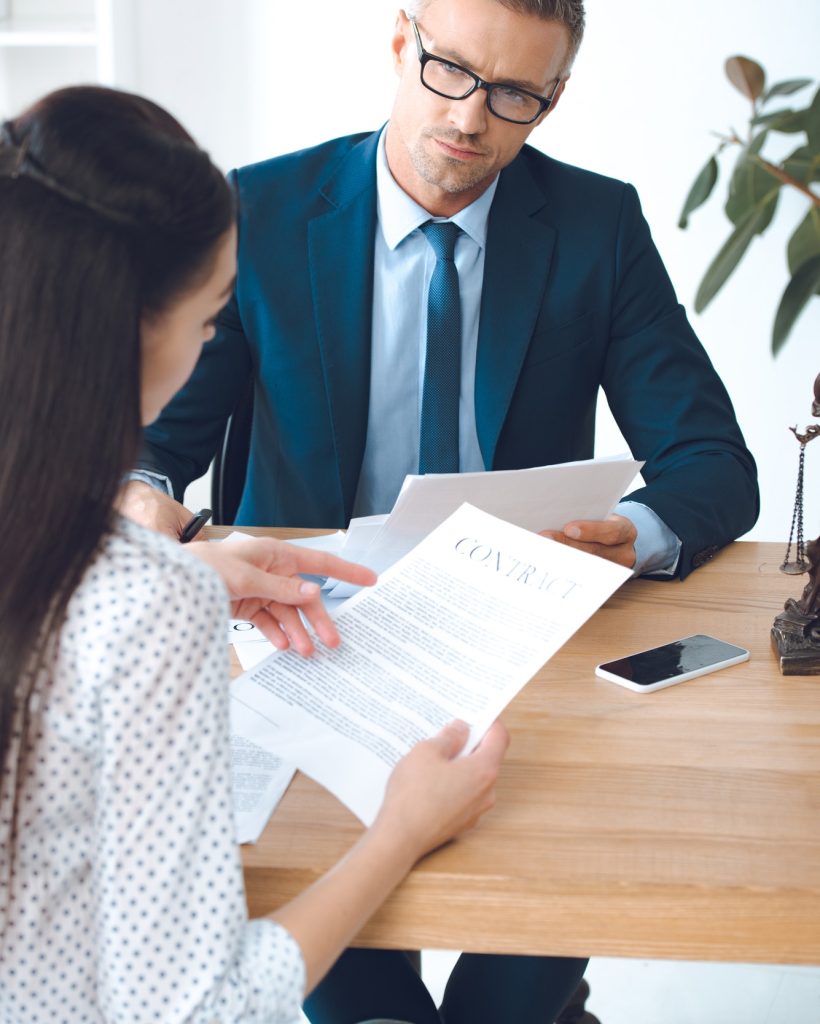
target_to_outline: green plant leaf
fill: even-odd
[[[809,144],[815,151],[820,150],[820,87],[815,94],[812,103],[806,112],[805,129],[808,136]]]
[[[752,211],[768,201],[779,191],[782,183],[762,167],[754,157],[762,147],[768,132],[764,130],[741,152],[732,175],[725,210],[727,216],[736,227],[747,218]],[[772,205],[770,217],[759,228],[760,233],[767,228],[775,209]]]
[[[718,163],[713,155],[700,172],[692,186],[684,204],[680,217],[678,226],[682,229],[687,228],[689,215],[706,201],[711,193],[718,178]]]
[[[767,139],[768,129],[765,129],[754,137],[744,151],[750,154],[757,154],[761,151],[766,140]]]
[[[762,99],[763,104],[771,98],[778,95],[790,95],[811,84],[813,80],[809,78],[801,78],[797,79],[787,80],[773,84],[766,92]]]
[[[731,234],[708,268],[698,289],[695,300],[695,311],[701,313],[718,292],[736,267],[755,235],[764,229],[760,226],[770,223],[780,192],[775,192],[773,196],[751,210]]]
[[[772,351],[774,355],[778,354],[803,309],[820,287],[820,256],[816,256],[801,266],[791,279],[784,292],[776,314],[772,338]]]
[[[725,66],[725,72],[731,83],[744,95],[754,102],[762,95],[765,85],[765,72],[761,65],[749,58],[740,55],[736,55],[727,59]]]
[[[787,249],[789,270],[791,275],[795,274],[800,267],[813,258],[820,256],[820,207],[812,206],[806,216],[791,236]]]
[[[798,148],[784,161],[783,168],[787,173],[806,184],[815,181],[820,181],[820,151],[807,145]]]
[[[785,114],[789,114],[793,113],[793,108],[785,108],[779,110],[755,115],[750,121],[751,126],[769,125],[771,122],[776,121]]]
[[[766,125],[767,129],[787,133],[793,133],[805,130],[805,122],[808,110],[795,110],[790,108],[755,116],[750,123],[754,126]]]

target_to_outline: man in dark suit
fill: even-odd
[[[237,517],[238,523],[344,527],[352,516],[389,511],[406,472],[510,469],[588,458],[593,454],[596,397],[601,386],[634,456],[645,460],[645,485],[628,496],[608,521],[569,523],[557,539],[654,575],[681,578],[755,523],[758,497],[754,462],[743,441],[728,396],[678,303],[631,186],[554,161],[524,143],[562,97],[583,30],[583,0],[416,0],[398,18],[391,48],[400,84],[389,122],[380,132],[349,137],[233,172],[239,207],[239,271],[235,294],[190,381],[146,434],[141,480],[130,484],[124,508],[141,521],[176,534],[189,515],[161,486],[181,500],[186,485],[206,471],[238,398],[253,381],[253,420],[246,481]],[[525,978],[547,977],[557,991],[555,961],[494,958],[514,964],[515,979],[487,961],[468,980],[478,994],[468,1010],[444,1003],[446,1021],[549,1021],[557,1010],[537,983],[530,989]],[[510,998],[504,1016],[487,1009],[500,989]],[[321,1007],[318,998],[314,1020],[348,1020]],[[402,1013],[382,1008],[360,1017]],[[567,960],[567,979],[580,962]]]

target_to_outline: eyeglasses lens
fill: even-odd
[[[463,99],[476,89],[476,80],[465,71],[436,57],[428,57],[422,68],[422,82],[426,87],[439,94],[452,99]],[[491,86],[488,91],[488,104],[491,111],[501,118],[518,123],[529,123],[540,114],[542,107],[537,99],[512,87],[498,86]]]

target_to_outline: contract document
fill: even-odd
[[[603,520],[610,514],[644,464],[624,455],[527,469],[472,473],[408,475],[388,517],[369,517],[367,528],[350,537],[342,551],[343,558],[361,562],[380,574],[411,549],[465,501],[508,522],[533,531],[560,530],[572,520]],[[336,599],[352,596],[359,589],[347,583],[337,583],[329,592]]]
[[[378,812],[392,767],[418,741],[431,736],[453,718],[462,718],[472,727],[466,751],[472,750],[501,711],[533,675],[631,574],[630,570],[531,533],[465,504],[383,575],[375,587],[363,590],[344,604],[335,616],[343,643],[335,650],[321,648],[308,660],[289,651],[273,654],[237,679],[232,689],[232,732],[296,766],[332,792],[368,825]]]

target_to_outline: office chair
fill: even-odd
[[[212,465],[211,495],[212,521],[214,525],[230,525],[234,523],[244,487],[248,460],[253,409],[254,381],[251,377],[226,425],[222,440]]]

